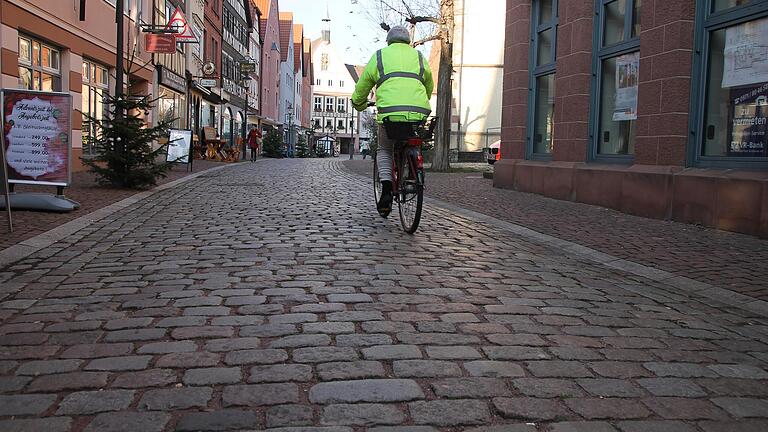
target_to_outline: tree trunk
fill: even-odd
[[[454,0],[441,0],[441,12],[444,22],[440,31],[441,35],[439,42],[441,47],[437,89],[437,116],[439,117],[435,142],[435,151],[431,170],[438,171],[448,171],[450,167],[450,146],[452,111],[453,42],[454,18]]]

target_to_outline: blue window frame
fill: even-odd
[[[526,151],[528,159],[550,159],[552,154],[554,137],[553,128],[554,124],[555,94],[556,50],[558,15],[558,0],[538,0],[533,2],[532,8],[529,77],[529,89],[527,129],[527,142]]]
[[[595,0],[595,20],[593,40],[594,48],[591,100],[589,160],[604,162],[629,163],[633,162],[637,117],[637,91],[639,78],[640,16],[641,0]]]
[[[723,168],[768,169],[768,78],[768,2],[755,0],[697,0],[696,28],[689,127],[691,139],[688,147],[687,164],[691,166]]]

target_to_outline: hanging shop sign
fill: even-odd
[[[240,69],[241,75],[244,74],[255,73],[256,69],[256,64],[254,63],[240,63]]]
[[[722,87],[727,88],[768,82],[768,18],[763,18],[727,28],[724,52],[724,67]]]
[[[8,179],[9,183],[16,183],[61,186],[68,186],[71,181],[71,121],[72,99],[69,93],[42,92],[27,90],[3,89],[2,94],[2,119],[4,127],[4,140]]]
[[[186,79],[185,78],[174,73],[168,69],[161,66],[157,66],[160,72],[159,76],[160,80],[160,84],[172,89],[181,93],[186,93],[187,87]]]
[[[216,79],[208,78],[198,79],[198,84],[203,87],[207,88],[216,87],[218,86],[218,80]]]
[[[172,129],[170,131],[168,147],[166,160],[169,162],[189,164],[192,144],[192,130]]]
[[[731,89],[731,97],[733,102],[729,114],[729,133],[730,141],[728,149],[728,156],[741,157],[768,157],[768,83],[746,88]]]
[[[147,53],[153,53],[172,54],[176,52],[176,37],[172,34],[159,34],[145,33],[145,49]]]
[[[637,118],[640,52],[629,53],[616,58],[615,95],[615,102],[613,116],[613,121],[625,121],[638,119]]]
[[[174,34],[177,43],[197,43],[198,41],[181,8],[177,7],[166,25],[166,29],[175,29],[176,33]]]

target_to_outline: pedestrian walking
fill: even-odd
[[[364,161],[366,158],[370,153],[370,149],[369,145],[367,141],[362,141],[361,139],[360,144],[360,148]]]
[[[254,124],[251,128],[248,134],[247,139],[248,145],[251,150],[251,162],[255,162],[258,156],[262,134]]]

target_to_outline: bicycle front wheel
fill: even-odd
[[[416,166],[417,151],[405,151],[402,166],[402,175],[400,183],[400,189],[398,192],[398,203],[400,219],[402,227],[408,234],[414,234],[418,228],[422,212],[424,183],[423,180],[423,171]]]

